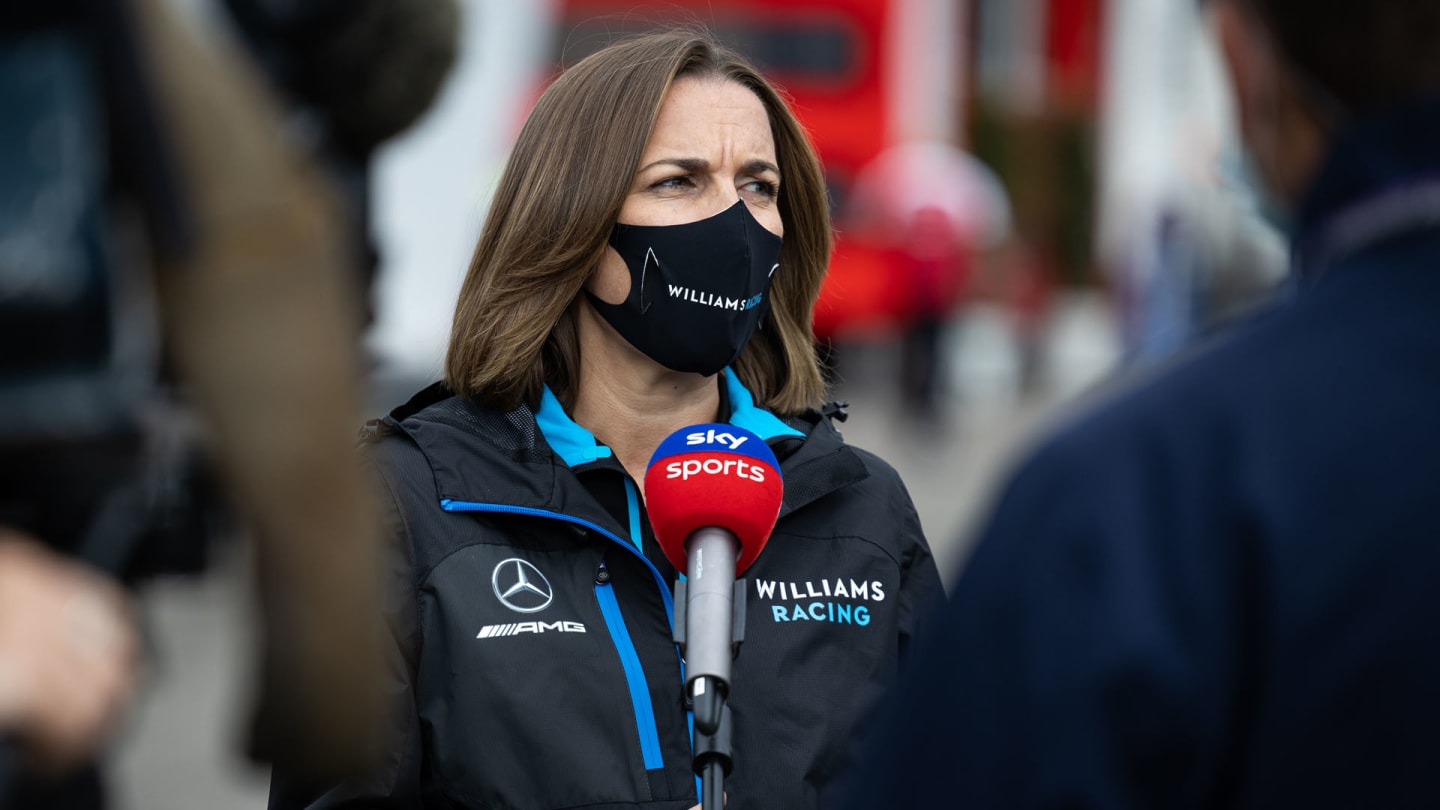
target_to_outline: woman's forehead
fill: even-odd
[[[752,90],[733,80],[714,77],[682,77],[674,82],[662,103],[646,149],[647,155],[656,150],[663,150],[722,146],[748,153],[755,152],[773,159],[774,145],[768,112],[763,102]]]

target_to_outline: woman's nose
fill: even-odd
[[[716,212],[722,211],[732,206],[736,202],[740,200],[739,190],[735,188],[733,182],[722,182],[717,180],[709,184],[713,201],[717,205]]]

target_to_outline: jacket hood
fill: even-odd
[[[583,486],[574,486],[574,471],[609,458],[611,449],[597,442],[592,433],[571,420],[547,388],[537,413],[524,405],[506,413],[473,402],[450,392],[441,382],[422,390],[383,420],[384,428],[405,433],[415,442],[430,463],[440,500],[490,504],[563,512],[606,527],[614,522]],[[769,444],[780,462],[785,489],[780,518],[840,488],[865,479],[870,474],[861,458],[846,445],[829,417],[816,412],[784,419],[756,405],[750,393],[728,369],[724,371],[731,416],[729,423],[758,434]]]

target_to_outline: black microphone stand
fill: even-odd
[[[727,703],[728,684],[718,678],[703,676],[695,679],[686,695],[686,703],[694,715],[693,770],[701,779],[701,810],[722,810],[724,803],[724,779],[733,769],[730,715]],[[733,586],[731,634],[731,655],[736,657],[744,637],[745,621],[746,583],[745,579],[736,579]],[[674,638],[684,655],[686,640],[685,622],[686,581],[682,579],[675,583],[674,602],[675,607]]]

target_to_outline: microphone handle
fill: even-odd
[[[698,678],[709,678],[711,683],[727,691],[730,682],[732,658],[735,567],[739,546],[738,539],[731,531],[718,527],[703,527],[692,533],[686,542],[687,560],[685,636],[687,681],[693,688]]]

